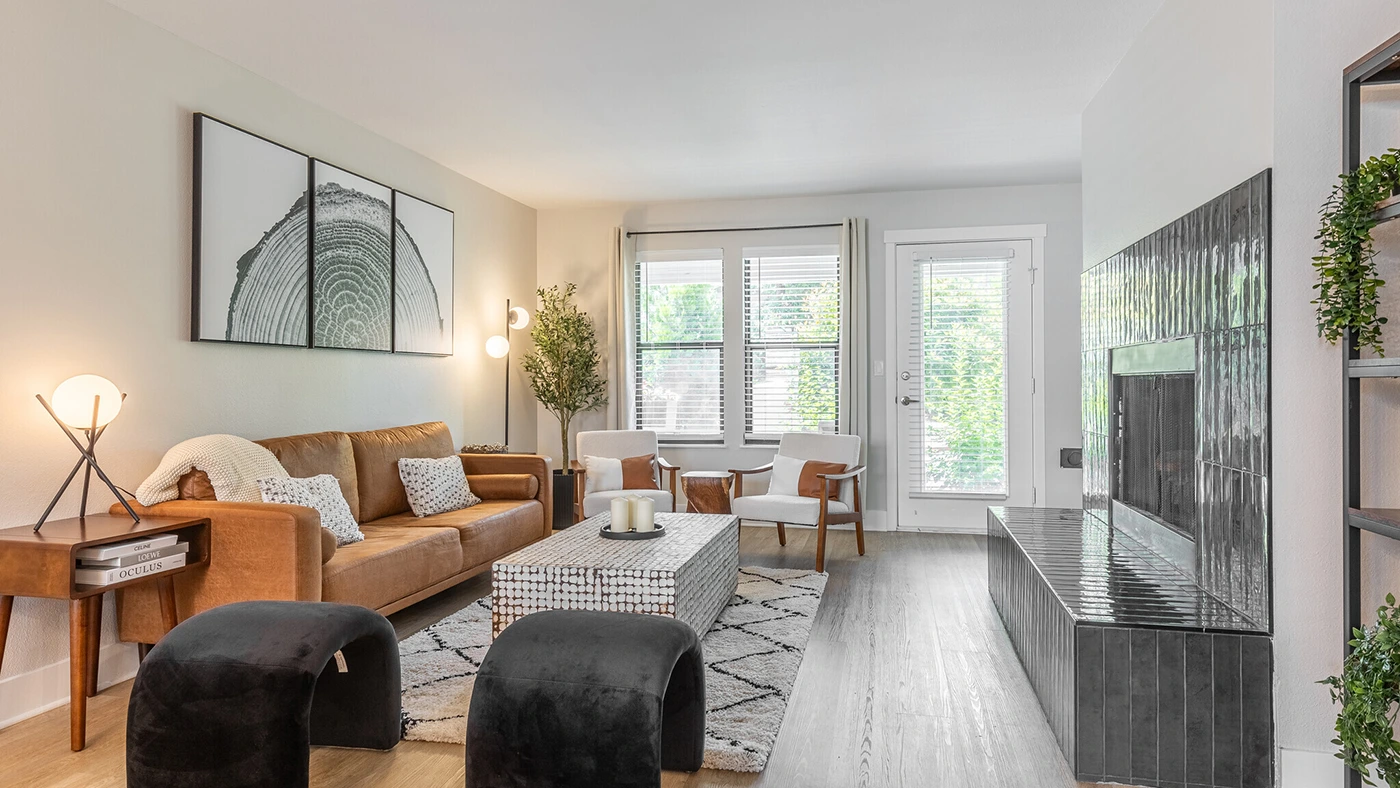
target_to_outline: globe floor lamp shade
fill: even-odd
[[[53,393],[51,402],[36,394],[38,400],[79,453],[80,457],[34,527],[35,532],[41,528],[80,470],[84,471],[80,515],[85,517],[91,476],[94,472],[137,523],[140,519],[122,494],[96,462],[95,444],[119,413],[126,396],[110,381],[97,375],[86,374],[73,377],[61,382]],[[81,431],[87,445],[74,434],[74,430]]]

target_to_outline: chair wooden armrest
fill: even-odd
[[[736,498],[743,496],[743,479],[745,475],[758,474],[767,472],[772,470],[773,462],[767,464],[754,469],[729,469],[728,472],[733,475],[734,479],[733,484],[733,497]]]
[[[671,511],[675,513],[677,504],[677,474],[680,469],[679,466],[671,465],[663,458],[658,455],[655,459],[656,464],[659,469],[667,473],[669,477],[669,491],[671,495]]]
[[[833,481],[841,481],[846,479],[850,479],[862,474],[866,471],[866,466],[861,466],[838,474],[816,474],[816,478],[821,479],[825,479]]]
[[[574,486],[574,522],[582,521],[584,491],[586,487],[586,467],[578,460],[573,458],[570,462],[570,468],[575,475]]]

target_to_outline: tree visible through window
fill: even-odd
[[[659,253],[651,258],[639,258],[636,269],[636,356],[635,360],[637,428],[655,431],[668,438],[699,442],[723,440],[723,267],[721,250],[702,252]]]
[[[835,250],[744,250],[744,333],[746,377],[746,441],[775,441],[785,432],[839,432],[839,383],[841,318],[840,261]]]

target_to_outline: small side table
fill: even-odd
[[[195,566],[206,565],[209,557],[209,519],[149,517],[134,523],[130,517],[95,514],[82,518],[48,521],[37,534],[30,525],[0,530],[0,664],[2,664],[14,596],[69,600],[70,656],[70,718],[71,750],[79,751],[85,748],[86,699],[97,694],[97,676],[101,630],[101,605],[104,592],[138,583],[155,582],[159,586],[162,614],[167,631],[178,624],[172,576]],[[149,537],[174,532],[191,545],[184,566],[106,586],[79,585],[74,582],[78,550],[134,538]]]
[[[707,514],[731,514],[730,497],[732,474],[724,471],[692,471],[681,474],[682,487],[687,499],[687,512]]]

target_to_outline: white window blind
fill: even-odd
[[[909,369],[921,370],[922,392],[920,418],[911,420],[911,490],[922,494],[1005,494],[1007,489],[1006,424],[1006,317],[1009,298],[1008,257],[924,260],[914,267],[912,324],[908,328],[916,341],[909,343],[916,358],[910,359]]]
[[[840,260],[836,246],[793,249],[744,249],[744,335],[746,442],[776,442],[784,432],[838,432],[842,304]]]
[[[637,429],[656,431],[665,440],[691,442],[723,442],[723,253],[719,249],[640,253],[635,267],[635,401]]]

